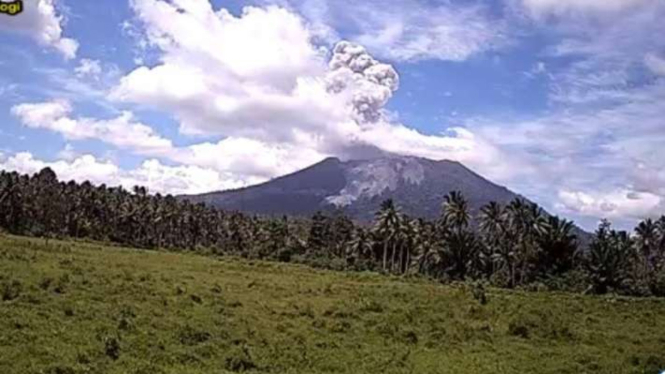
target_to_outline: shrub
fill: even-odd
[[[104,349],[105,355],[113,360],[117,360],[120,356],[120,343],[118,338],[114,337],[108,337],[108,336],[104,338]]]
[[[528,324],[525,324],[524,321],[518,320],[514,320],[509,323],[508,332],[510,335],[519,337],[527,339],[529,336],[529,328]]]
[[[382,313],[385,309],[383,305],[380,303],[374,300],[369,300],[361,299],[360,303],[361,305],[359,309],[361,312],[365,312]]]
[[[65,293],[67,285],[70,283],[70,278],[68,273],[65,273],[59,277],[54,288],[54,292],[61,294]]]
[[[50,277],[45,277],[40,280],[39,284],[38,284],[41,289],[45,291],[49,289],[54,280]]]
[[[222,293],[222,287],[218,284],[216,283],[211,289],[212,292],[218,294]]]
[[[20,281],[16,280],[10,281],[3,281],[2,285],[0,285],[0,291],[3,301],[10,301],[18,298],[21,293],[22,289],[22,285]]]
[[[351,325],[349,322],[345,321],[337,321],[333,323],[334,324],[330,327],[330,331],[334,333],[344,333],[350,330],[351,329]]]
[[[204,342],[210,339],[211,335],[210,333],[192,328],[191,326],[186,326],[178,332],[178,338],[181,343],[185,345],[196,345]]]
[[[483,282],[479,281],[473,283],[472,288],[472,292],[474,299],[480,303],[482,305],[486,305],[488,301],[486,294],[485,286]]]
[[[251,370],[256,368],[256,365],[253,361],[249,351],[245,345],[241,347],[234,347],[228,354],[225,360],[225,369],[229,371],[236,372],[243,372]]]
[[[46,369],[45,373],[48,374],[75,374],[76,372],[72,367],[68,366],[59,365],[57,366],[53,366]]]
[[[71,317],[75,315],[73,308],[70,306],[68,306],[64,308],[64,315],[67,317]]]
[[[589,284],[588,276],[583,271],[577,270],[572,270],[557,276],[553,276],[546,279],[543,282],[550,291],[565,291],[578,293],[582,293],[588,288]]]
[[[406,331],[402,334],[403,342],[407,344],[411,344],[414,345],[418,343],[418,337],[416,332],[412,330],[407,330],[409,331]]]
[[[283,248],[278,251],[276,256],[276,260],[280,262],[287,262],[285,263],[291,262],[292,258],[294,254],[293,250],[291,248],[285,247],[287,248]]]
[[[653,279],[651,283],[651,291],[654,296],[665,297],[665,265],[661,270],[655,273]]]

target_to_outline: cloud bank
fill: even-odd
[[[54,49],[61,53],[64,58],[69,59],[75,58],[79,45],[76,40],[69,38],[63,36],[63,30],[62,26],[65,21],[64,17],[58,13],[54,0],[28,0],[24,2],[24,10],[19,16],[9,17],[3,16],[0,25],[0,29],[7,31],[25,35],[36,41],[41,45]]]

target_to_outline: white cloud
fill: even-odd
[[[540,17],[551,14],[558,15],[574,13],[580,13],[599,12],[604,13],[615,12],[654,2],[658,0],[521,0],[524,7],[528,9],[533,16]]]
[[[622,218],[627,226],[633,224],[635,219],[665,213],[665,150],[662,146],[665,142],[665,130],[660,119],[665,118],[665,107],[661,104],[665,98],[665,82],[657,82],[651,85],[620,91],[624,98],[620,102],[602,101],[591,107],[584,105],[568,105],[541,117],[477,120],[467,124],[477,134],[490,142],[502,152],[519,160],[528,167],[523,174],[514,175],[510,182],[510,187],[540,202],[546,202],[557,213],[573,213],[579,218],[590,217],[598,219],[603,217]],[[640,199],[627,199],[628,193],[632,193]]]
[[[353,39],[367,47],[381,57],[399,61],[438,60],[463,61],[477,54],[497,48],[507,43],[506,29],[500,20],[489,18],[487,9],[480,6],[456,6],[446,3],[437,6],[423,5],[415,0],[403,6],[349,5],[354,17],[362,32]]]
[[[246,8],[239,19],[222,9],[215,13],[207,1],[196,0],[174,4],[152,0],[135,0],[132,5],[144,27],[149,42],[161,51],[163,63],[151,68],[141,67],[124,77],[112,95],[114,99],[145,104],[173,113],[180,120],[182,132],[191,134],[244,135],[287,138],[291,136],[290,127],[315,127],[323,116],[334,115],[334,103],[327,102],[324,87],[315,80],[325,71],[325,61],[319,50],[310,44],[310,35],[299,17],[281,8]]]
[[[663,204],[663,197],[649,193],[644,193],[626,190],[620,190],[606,193],[595,191],[591,192],[571,191],[563,191],[559,192],[560,208],[563,211],[567,211],[589,216],[608,218],[625,218],[642,219],[648,216],[657,216],[662,214]]]
[[[276,143],[266,143],[254,139],[230,137],[216,143],[201,143],[177,150],[172,157],[173,160],[190,165],[195,165],[225,172],[236,176],[247,184],[259,183],[271,178],[277,176],[300,169],[325,158],[327,154],[318,152],[315,147],[302,146],[298,144]]]
[[[122,186],[129,190],[136,185],[145,186],[152,192],[179,194],[191,194],[207,192],[213,189],[226,189],[240,187],[244,181],[235,180],[232,176],[209,169],[192,166],[167,166],[154,159],[147,160],[135,169],[123,170],[113,163],[109,161],[100,160],[91,155],[82,155],[73,159],[48,162],[34,158],[32,154],[27,152],[23,152],[7,157],[0,156],[0,169],[15,171],[25,174],[33,174],[46,167],[51,167],[62,181],[75,180],[79,182],[89,181],[95,184],[106,184],[110,186]]]
[[[58,153],[58,158],[65,161],[71,161],[75,159],[79,156],[72,145],[68,143],[67,143],[64,148],[60,151]]]
[[[68,101],[54,101],[43,103],[27,103],[14,106],[11,111],[14,116],[18,117],[22,124],[31,128],[42,128],[60,133],[68,140],[100,139],[117,147],[131,150],[140,154],[157,154],[169,151],[172,147],[171,141],[158,135],[148,126],[134,120],[133,115],[129,112],[124,112],[118,117],[107,120],[101,120],[83,117],[74,119],[70,115],[72,108]]]
[[[26,35],[34,39],[41,45],[49,47],[58,51],[67,59],[75,58],[78,47],[78,42],[72,38],[63,37],[63,31],[62,26],[65,20],[61,14],[58,14],[55,4],[55,0],[31,0],[29,1],[24,1],[24,9],[21,14],[13,17],[2,17],[2,22],[0,22],[0,29]]]
[[[441,1],[435,2],[420,0],[394,0],[389,3],[375,0],[358,1],[346,0],[327,1],[319,0],[272,0],[278,4],[287,3],[295,8],[306,18],[313,29],[324,35],[323,39],[329,41],[337,41],[341,38],[335,29],[343,29],[345,38],[364,45],[376,56],[396,61],[442,60],[453,61],[463,61],[474,55],[498,48],[508,43],[507,28],[500,19],[491,16],[489,8],[480,4],[468,5]]]
[[[79,61],[79,65],[75,69],[76,76],[83,77],[89,76],[93,78],[98,78],[101,73],[102,73],[102,69],[100,61],[83,58]]]
[[[384,107],[398,87],[399,76],[391,66],[377,61],[362,47],[349,43],[340,43],[333,49],[329,65],[313,40],[307,23],[290,11],[274,6],[263,8],[247,7],[238,18],[223,9],[215,12],[205,0],[168,2],[153,0],[136,0],[132,3],[143,30],[145,40],[157,50],[160,62],[155,66],[138,68],[126,75],[112,92],[111,99],[152,107],[171,114],[178,119],[182,133],[226,137],[218,143],[206,143],[175,150],[169,159],[224,170],[252,170],[250,178],[274,176],[294,171],[315,162],[328,155],[347,157],[369,156],[380,150],[438,158],[450,158],[468,161],[469,166],[486,170],[490,164],[493,171],[508,169],[496,167],[503,158],[478,136],[454,134],[425,136],[398,123],[391,123]],[[254,151],[250,158],[240,145]],[[494,157],[470,157],[473,152]]]
[[[662,58],[652,53],[648,53],[645,57],[644,61],[646,66],[656,75],[665,76],[665,58]]]

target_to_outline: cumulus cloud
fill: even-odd
[[[32,128],[41,128],[57,132],[69,140],[100,139],[120,148],[132,150],[137,153],[154,154],[170,150],[172,146],[171,141],[158,135],[148,126],[136,121],[130,112],[124,112],[118,117],[107,120],[101,120],[83,117],[71,118],[72,107],[68,101],[54,101],[42,103],[25,103],[13,107],[11,111],[25,126]]]
[[[510,182],[511,187],[539,201],[550,203],[556,213],[571,214],[577,218],[622,218],[627,227],[633,224],[635,219],[663,214],[665,210],[665,149],[661,146],[665,140],[665,129],[662,124],[665,113],[662,103],[665,98],[665,82],[656,82],[650,85],[620,91],[624,97],[620,102],[602,101],[591,107],[584,105],[568,105],[564,108],[539,117],[478,120],[467,125],[485,139],[489,139],[495,147],[526,164],[528,168],[524,174],[518,175]]]
[[[229,160],[235,160],[234,154],[241,151],[237,143],[256,150],[253,158],[243,160],[244,167],[272,176],[294,171],[326,156],[363,157],[394,151],[436,158],[451,158],[469,161],[471,167],[486,168],[485,158],[468,156],[475,151],[486,154],[499,153],[478,137],[463,135],[459,132],[426,136],[399,123],[392,123],[384,107],[399,86],[399,76],[393,67],[376,60],[358,43],[340,42],[326,56],[314,42],[308,21],[281,7],[246,7],[240,16],[235,17],[223,9],[215,11],[206,0],[169,2],[154,0],[136,0],[132,2],[145,41],[156,49],[160,62],[153,66],[139,67],[125,76],[109,96],[114,100],[148,106],[170,113],[179,120],[181,133],[226,138],[218,143],[212,142],[177,150],[175,157],[178,161],[209,165],[213,163],[220,171],[230,167],[219,162],[199,161],[215,158],[207,155],[224,154]],[[408,135],[401,139],[395,135]]]
[[[79,45],[77,41],[63,36],[63,31],[62,26],[65,20],[63,16],[58,13],[55,4],[55,0],[29,0],[24,2],[24,9],[20,16],[10,17],[4,17],[0,23],[0,29],[29,36],[41,45],[55,49],[59,52],[67,59],[71,59],[75,57]]]
[[[654,194],[624,190],[609,192],[595,191],[591,193],[578,191],[564,191],[559,192],[559,197],[560,203],[559,208],[563,211],[567,211],[589,216],[609,218],[626,218],[641,219],[647,216],[653,216],[662,214],[663,202],[663,197]]]
[[[9,157],[0,154],[0,169],[15,171],[26,174],[33,174],[46,167],[53,169],[61,180],[65,181],[74,180],[80,182],[89,181],[95,184],[106,184],[110,186],[122,186],[129,190],[134,186],[146,186],[153,193],[190,194],[208,192],[211,186],[217,186],[224,189],[240,187],[245,181],[234,179],[232,175],[221,173],[214,170],[192,166],[168,166],[155,159],[145,160],[141,165],[134,169],[126,170],[120,168],[112,162],[98,159],[91,155],[82,155],[69,160],[61,160],[50,162],[37,159],[30,153],[22,152]]]

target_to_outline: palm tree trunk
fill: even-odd
[[[407,250],[406,257],[405,269],[405,273],[408,272],[408,271],[410,267],[411,255],[410,250]]]
[[[384,241],[383,256],[383,267],[382,267],[384,271],[386,270],[387,258],[387,248],[388,244],[387,241]]]

